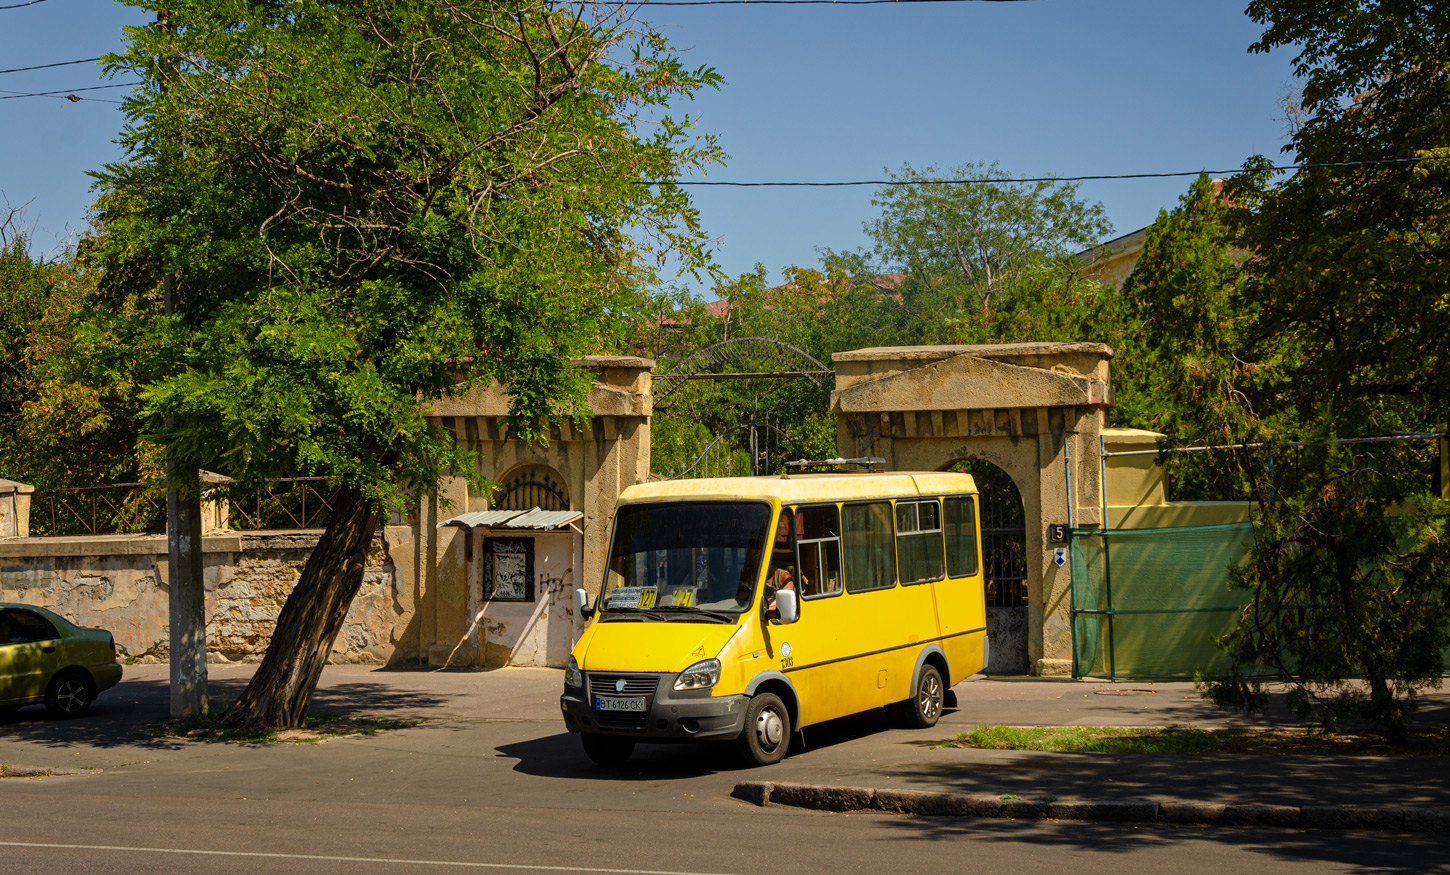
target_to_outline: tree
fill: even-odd
[[[136,373],[146,426],[187,468],[209,467],[248,485],[278,476],[323,473],[334,485],[332,518],[284,606],[264,660],[228,718],[254,727],[298,724],[355,593],[382,511],[422,497],[450,470],[474,476],[471,458],[425,418],[428,401],[497,381],[511,394],[510,435],[526,441],[545,440],[549,423],[582,412],[589,375],[573,364],[628,304],[628,291],[654,277],[653,249],[674,249],[689,269],[709,263],[697,214],[673,179],[723,157],[711,139],[692,136],[689,119],[668,114],[669,102],[720,82],[710,68],[686,69],[663,37],[613,6],[553,6],[544,0],[411,2],[247,2],[243,0],[136,0],[141,9],[165,10],[165,27],[128,29],[126,51],[107,59],[109,71],[140,76],[143,83],[125,105],[124,158],[99,173],[101,305],[88,331],[112,339],[106,360],[113,374]],[[173,313],[162,312],[160,290],[170,282],[177,298]]]
[[[920,172],[906,164],[872,201],[883,209],[880,217],[865,226],[875,244],[875,254],[885,268],[904,270],[908,276],[900,290],[902,306],[909,312],[917,342],[952,342],[950,321],[957,317],[989,322],[1020,307],[1030,307],[1045,286],[1063,285],[1070,290],[1082,268],[1075,253],[1100,241],[1111,229],[1100,204],[1081,201],[1073,184],[1058,182],[1012,183],[1012,177],[994,164],[965,164],[944,171],[932,166]],[[978,178],[995,181],[977,184],[942,184],[947,178]]]
[[[1244,321],[1222,359],[1243,375],[1246,364],[1272,363],[1242,383],[1225,437],[1235,443],[1260,434],[1281,459],[1295,436],[1306,443],[1293,481],[1242,465],[1256,504],[1254,542],[1232,582],[1251,597],[1237,630],[1220,642],[1234,660],[1228,676],[1205,679],[1204,691],[1220,701],[1251,709],[1262,705],[1265,672],[1287,676],[1293,702],[1333,725],[1345,713],[1365,717],[1390,739],[1403,742],[1417,689],[1440,684],[1446,627],[1450,620],[1443,512],[1413,460],[1391,460],[1389,448],[1353,453],[1336,438],[1401,429],[1424,431],[1443,427],[1450,389],[1443,372],[1450,356],[1450,293],[1445,284],[1447,189],[1450,147],[1450,21],[1431,5],[1396,2],[1253,0],[1247,13],[1266,28],[1252,52],[1294,45],[1303,98],[1289,146],[1297,162],[1310,165],[1281,180],[1265,158],[1252,159],[1225,190],[1234,205],[1235,244],[1249,253],[1229,309]],[[1268,422],[1268,409],[1281,419],[1277,428]]]
[[[1261,308],[1256,327],[1263,338],[1287,338],[1299,356],[1290,400],[1302,410],[1332,405],[1343,431],[1432,428],[1445,421],[1450,385],[1443,373],[1450,356],[1450,292],[1442,277],[1450,250],[1450,159],[1450,150],[1450,20],[1433,4],[1300,0],[1254,0],[1247,13],[1267,29],[1251,50],[1263,53],[1282,46],[1297,46],[1296,73],[1302,81],[1302,118],[1287,147],[1298,163],[1347,165],[1306,168],[1278,183],[1263,159],[1251,161],[1229,188],[1230,197],[1245,209],[1241,244],[1256,255],[1247,266],[1245,294]]]
[[[1227,676],[1202,683],[1205,694],[1220,704],[1247,710],[1260,710],[1266,703],[1265,676],[1289,680],[1288,705],[1302,717],[1316,716],[1328,729],[1338,728],[1346,717],[1363,717],[1392,744],[1408,743],[1407,722],[1415,711],[1418,689],[1440,685],[1444,651],[1450,644],[1450,543],[1442,510],[1423,496],[1410,509],[1393,507],[1404,491],[1372,449],[1320,443],[1309,452],[1333,458],[1308,459],[1305,466],[1321,474],[1303,490],[1279,491],[1277,501],[1261,505],[1255,520],[1255,536],[1244,562],[1231,568],[1231,586],[1250,595],[1237,628],[1218,641],[1232,661]]]

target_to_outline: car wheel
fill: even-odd
[[[751,699],[745,715],[745,725],[737,742],[737,749],[743,761],[748,765],[769,765],[780,761],[785,755],[789,746],[791,734],[791,720],[789,712],[781,699],[772,693],[761,693]]]
[[[598,765],[611,766],[623,764],[630,756],[636,743],[631,739],[604,735],[596,733],[582,733],[581,738],[584,750],[589,759]]]
[[[52,715],[63,718],[73,718],[82,716],[87,713],[95,695],[93,684],[89,677],[78,671],[66,671],[57,675],[51,682],[47,690],[46,701],[47,708]]]
[[[935,725],[943,712],[946,690],[939,672],[933,665],[924,665],[919,674],[914,695],[911,700],[901,703],[901,711],[905,724],[910,728],[929,728]]]

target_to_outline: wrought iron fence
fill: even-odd
[[[163,534],[166,530],[166,494],[163,480],[36,491],[31,498],[30,531],[33,536],[63,536],[121,534]],[[231,485],[209,488],[203,500],[227,504],[230,529],[238,530],[325,528],[333,511],[326,477],[281,478],[254,489]]]
[[[219,491],[230,504],[230,528],[238,530],[293,529],[322,528],[328,524],[332,510],[330,490],[325,489],[328,477],[302,477],[298,478],[284,478],[268,482],[265,486],[252,489],[231,486]]]
[[[94,535],[104,534],[164,533],[166,523],[166,503],[164,487],[153,483],[136,482],[49,490],[37,489],[31,498],[30,533],[35,536]]]

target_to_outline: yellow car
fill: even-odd
[[[69,718],[85,715],[97,694],[117,684],[123,675],[112,635],[105,630],[81,628],[48,610],[30,605],[0,603],[0,714],[25,705],[44,703],[54,716]]]

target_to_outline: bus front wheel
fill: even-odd
[[[773,693],[762,693],[752,698],[746,712],[744,729],[737,742],[738,751],[743,761],[748,765],[769,765],[779,761],[786,755],[791,735],[791,720],[789,712],[782,700]]]

